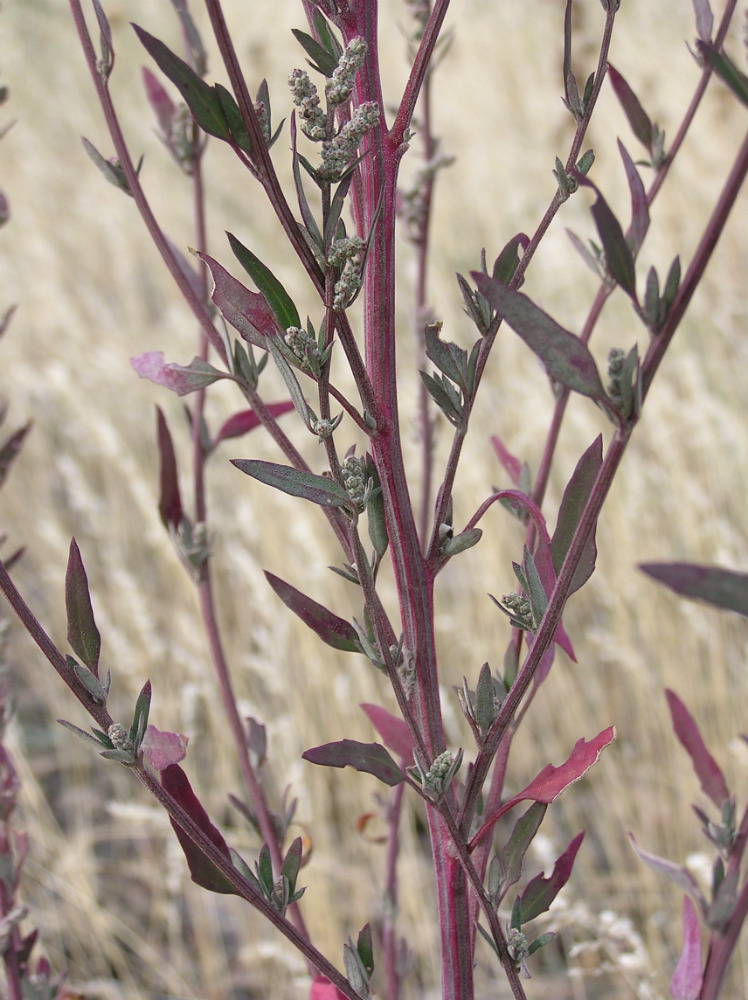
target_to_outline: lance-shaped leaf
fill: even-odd
[[[231,133],[222,108],[219,95],[210,85],[200,78],[189,65],[169,50],[165,44],[137,26],[132,25],[139,39],[161,70],[176,86],[199,126],[207,133],[223,140],[231,140]]]
[[[520,898],[521,923],[525,924],[547,910],[570,877],[575,858],[584,836],[584,831],[581,831],[570,843],[561,856],[556,860],[552,874],[547,879],[542,875],[538,875],[528,883]]]
[[[220,442],[226,439],[239,437],[251,431],[260,426],[260,419],[254,410],[248,409],[235,413],[222,424],[213,441],[211,447],[215,448]],[[294,409],[293,401],[289,400],[266,404],[267,409],[273,417],[278,417]]]
[[[178,803],[191,819],[227,859],[231,861],[230,851],[220,831],[215,827],[193,790],[187,776],[179,764],[174,763],[164,768],[160,773],[161,784],[170,796]],[[171,823],[187,860],[192,880],[202,887],[214,892],[228,894],[236,894],[236,890],[215,865],[202,852],[195,843],[172,818]]]
[[[700,600],[721,608],[734,611],[748,618],[748,575],[718,567],[674,562],[672,563],[652,563],[642,564],[638,567],[649,576],[668,587],[681,596]]]
[[[258,460],[245,460],[237,459],[230,462],[239,470],[249,476],[290,495],[298,496],[321,506],[351,507],[352,503],[343,487],[330,478],[270,462]]]
[[[338,58],[330,52],[313,37],[299,29],[291,29],[292,33],[312,61],[310,64],[314,70],[327,77],[331,77],[338,63]]]
[[[725,53],[720,51],[713,45],[699,40],[696,44],[699,53],[705,61],[709,63],[717,74],[743,104],[748,106],[748,76],[739,69]]]
[[[635,304],[637,302],[635,264],[632,250],[627,242],[620,223],[610,208],[597,186],[576,170],[573,175],[579,184],[592,188],[597,197],[591,208],[591,212],[605,253],[605,258],[608,271],[613,278],[630,297]]]
[[[689,755],[703,791],[719,809],[730,796],[724,777],[719,766],[706,748],[696,723],[684,704],[672,690],[666,689],[665,694],[667,699],[675,734]]]
[[[537,832],[547,810],[546,804],[536,802],[518,819],[506,844],[501,848],[500,857],[504,877],[503,879],[502,894],[520,879],[525,855]]]
[[[327,644],[341,650],[351,652],[362,652],[356,631],[350,623],[331,612],[323,606],[273,574],[265,570],[265,575],[272,588],[285,604],[291,610]]]
[[[550,376],[570,389],[592,398],[610,408],[595,362],[587,346],[576,336],[562,327],[523,294],[515,291],[479,272],[473,272],[472,276],[481,294],[538,356],[544,364]]]
[[[486,820],[472,839],[470,846],[471,850],[493,827],[501,817],[520,801],[527,800],[549,804],[569,785],[578,780],[595,764],[601,752],[616,738],[615,727],[608,727],[590,741],[582,739],[578,740],[570,756],[565,763],[557,767],[550,764],[543,768],[528,786],[507,801]]]
[[[143,67],[142,74],[146,97],[157,119],[162,135],[166,139],[170,138],[173,124],[177,108],[158,79],[147,67]]]
[[[318,765],[341,768],[352,766],[358,771],[372,774],[387,785],[393,787],[401,783],[404,779],[403,773],[385,748],[377,743],[367,744],[347,739],[309,749],[302,754],[302,758]]]
[[[31,421],[10,435],[0,446],[0,485],[1,487],[7,475],[11,464],[19,452],[25,437],[31,427]]]
[[[634,134],[651,155],[652,151],[652,123],[635,94],[625,79],[612,65],[608,63],[608,75],[616,95],[625,113]]]
[[[414,740],[404,720],[393,715],[383,708],[379,706],[367,703],[362,703],[361,707],[387,746],[408,762],[412,759],[413,754]]]
[[[286,330],[290,327],[300,327],[300,321],[298,312],[292,300],[281,283],[264,263],[263,263],[231,233],[227,233],[231,248],[240,263],[253,280],[271,308],[282,330]]]
[[[512,454],[508,450],[498,436],[492,435],[490,439],[492,445],[498,457],[501,464],[515,486],[519,486],[522,469],[522,462]]]
[[[162,351],[151,351],[131,358],[130,363],[139,376],[167,388],[181,396],[203,389],[220,379],[232,379],[231,375],[220,371],[196,356],[188,367],[166,362]]]
[[[89,591],[87,577],[76,541],[73,537],[70,544],[65,583],[65,595],[67,619],[67,637],[71,647],[93,674],[98,678],[98,666],[101,644],[101,637],[95,622]]]
[[[248,289],[208,254],[198,253],[199,258],[209,267],[214,283],[212,299],[226,321],[240,333],[243,339],[263,350],[267,349],[265,338],[278,335],[282,332],[274,312],[263,295]]]
[[[644,185],[633,161],[622,143],[618,139],[618,148],[624,164],[630,191],[632,211],[629,245],[634,255],[637,254],[642,244],[649,226],[650,221],[647,197]]]
[[[565,489],[558,514],[556,529],[550,544],[550,551],[555,574],[559,573],[567,554],[588,499],[602,465],[602,435],[600,435],[585,452],[580,459]],[[597,551],[594,530],[583,551],[569,591],[570,595],[579,589],[591,576],[595,567]]]
[[[183,512],[179,487],[176,456],[172,438],[162,410],[157,407],[157,442],[159,455],[160,473],[160,488],[159,511],[162,522],[167,527],[178,528],[182,520]]]
[[[689,897],[685,895],[683,899],[682,910],[683,944],[682,951],[669,985],[671,1000],[696,1000],[700,997],[703,976],[702,971],[699,923],[695,909]]]
[[[676,883],[681,889],[697,902],[704,913],[707,909],[706,901],[700,888],[693,875],[684,867],[650,853],[646,851],[638,845],[632,833],[628,834],[633,849],[641,861],[658,874],[666,876]]]

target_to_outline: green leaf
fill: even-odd
[[[281,283],[265,265],[231,233],[227,233],[231,248],[240,263],[254,281],[272,309],[281,327],[284,331],[293,326],[299,328],[301,324],[298,312],[292,300]]]
[[[602,243],[609,273],[627,294],[636,302],[636,287],[635,264],[632,251],[627,242],[620,224],[600,192],[596,188],[597,198],[591,209],[592,215]],[[587,178],[583,178],[585,183],[594,187]]]
[[[530,601],[534,622],[536,627],[540,625],[547,606],[547,596],[539,575],[533,556],[528,547],[524,546],[522,567],[527,586],[525,588],[526,594]]]
[[[680,596],[701,600],[716,607],[733,611],[748,618],[748,575],[723,568],[679,562],[671,563],[652,563],[642,564],[638,567],[649,576],[668,587]]]
[[[230,128],[224,113],[219,93],[197,75],[189,65],[169,50],[166,45],[136,25],[132,25],[139,39],[161,70],[176,86],[199,126],[207,133],[225,141],[232,139]]]
[[[136,754],[139,749],[148,726],[152,689],[150,680],[147,680],[142,689],[136,702],[133,720],[129,735],[135,749]]]
[[[265,575],[270,585],[287,607],[291,610],[328,645],[344,651],[361,653],[361,647],[356,630],[352,625],[292,586],[266,570]]]
[[[699,53],[712,67],[717,74],[743,104],[748,106],[748,76],[739,70],[729,57],[724,52],[720,52],[711,44],[697,39],[696,45]]]
[[[451,385],[439,376],[434,377],[423,371],[418,372],[426,388],[436,404],[450,422],[455,426],[460,422],[462,415],[462,408],[458,395]]]
[[[576,336],[562,327],[523,294],[510,289],[491,278],[474,271],[473,276],[480,292],[528,345],[542,360],[550,376],[570,389],[595,399],[610,410],[611,406],[606,395],[594,360],[587,346]]]
[[[351,501],[343,487],[330,478],[270,462],[258,460],[246,460],[236,459],[231,463],[245,474],[290,495],[301,497],[311,502],[324,506],[351,507]]]
[[[634,134],[651,155],[652,151],[652,122],[636,96],[624,78],[612,65],[608,64],[608,75],[616,95],[625,113]]]
[[[101,750],[102,746],[108,749],[112,748],[111,742],[106,735],[102,733],[98,736],[93,736],[80,728],[67,721],[62,719],[57,719],[58,723],[76,735],[84,741],[92,745]]]
[[[236,101],[230,91],[220,84],[215,84],[213,90],[218,97],[219,103],[227,123],[231,137],[237,146],[247,154],[252,155],[252,147],[250,137]]]
[[[303,392],[294,372],[284,355],[276,339],[269,336],[266,340],[266,345],[287,386],[294,408],[308,429],[312,427],[309,407],[304,397]]]
[[[329,53],[326,48],[310,35],[299,29],[291,29],[292,33],[312,61],[312,68],[327,77],[331,77],[338,63],[338,59]]]
[[[296,118],[292,115],[290,128],[292,144],[292,165],[295,188],[303,222],[309,234],[319,249],[320,254],[323,250],[323,238],[307,200],[299,167],[300,161],[300,156],[297,151],[297,143]]]
[[[442,546],[441,551],[442,555],[451,557],[476,545],[480,540],[482,536],[482,529],[474,528],[462,532],[447,539]]]
[[[385,748],[377,743],[366,744],[347,739],[308,749],[302,754],[302,758],[318,765],[342,768],[350,766],[361,772],[370,773],[389,786],[393,787],[401,783],[404,779],[403,773]]]
[[[547,804],[535,802],[517,821],[507,842],[501,849],[499,857],[504,871],[505,882],[502,888],[503,892],[519,881],[526,852],[535,836],[547,810]]]
[[[67,618],[67,637],[73,650],[94,675],[98,677],[98,664],[101,646],[101,637],[95,622],[89,591],[87,577],[76,541],[73,537],[70,544],[65,583],[65,594]]]
[[[550,544],[550,549],[554,572],[559,574],[602,464],[602,435],[599,435],[580,458],[564,491],[558,514],[556,528]],[[594,572],[597,553],[594,530],[585,547],[574,575],[569,593],[570,595],[582,587]]]
[[[508,285],[512,279],[520,261],[520,248],[524,251],[529,244],[529,239],[523,232],[515,236],[506,244],[493,264],[492,277],[496,280]]]

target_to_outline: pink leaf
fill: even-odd
[[[725,780],[718,765],[707,749],[694,720],[684,705],[672,690],[666,689],[665,693],[670,711],[675,734],[690,756],[694,770],[704,792],[719,809],[730,796]]]
[[[475,847],[501,817],[520,801],[529,800],[549,804],[570,784],[582,777],[596,762],[602,750],[612,742],[616,735],[615,728],[611,726],[601,732],[589,742],[583,739],[578,740],[570,756],[565,763],[557,767],[550,764],[543,768],[528,786],[507,801],[494,813],[485,822],[471,840],[470,851]]]
[[[132,367],[140,376],[169,389],[182,396],[206,387],[219,379],[232,377],[227,373],[221,372],[199,358],[194,358],[189,366],[182,366],[175,363],[166,363],[162,351],[151,351],[130,359]]]
[[[412,759],[414,742],[411,734],[405,722],[379,706],[365,703],[360,705],[386,745],[397,754],[408,762]]]
[[[501,464],[516,487],[519,485],[522,464],[519,459],[514,456],[507,450],[498,436],[492,435],[490,439],[493,447],[498,457]]]
[[[325,976],[319,975],[314,978],[310,986],[309,1000],[345,1000],[344,996]]]
[[[144,67],[142,71],[144,85],[147,99],[157,118],[163,136],[167,139],[171,137],[172,125],[176,110],[174,103],[158,80],[150,70]]]
[[[266,351],[265,337],[277,335],[282,332],[274,312],[263,295],[249,290],[236,279],[220,264],[207,254],[199,253],[198,255],[210,269],[215,286],[212,296],[212,300],[228,323],[236,328],[244,340]]]
[[[219,430],[213,442],[213,448],[222,440],[239,437],[260,426],[260,420],[254,410],[248,409],[236,413],[227,419]],[[273,403],[267,404],[267,409],[274,418],[294,409],[294,404],[290,399]]]
[[[170,765],[178,763],[186,757],[187,737],[177,733],[159,731],[154,725],[148,725],[141,746],[144,752],[145,762],[153,769],[160,772]]]
[[[684,896],[682,910],[683,938],[683,948],[669,985],[670,993],[673,1000],[699,1000],[702,983],[702,976],[700,938],[699,927],[696,912],[692,903],[688,896]]]

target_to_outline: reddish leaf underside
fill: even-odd
[[[734,611],[748,618],[748,575],[719,567],[679,562],[642,564],[638,567],[650,577],[663,584],[681,596],[701,600],[723,609]]]
[[[286,582],[265,570],[266,578],[275,592],[287,606],[291,610],[326,643],[334,648],[349,652],[362,652],[356,629],[348,622],[333,613]]]
[[[530,881],[521,895],[521,917],[522,923],[528,922],[547,910],[570,877],[576,856],[584,836],[584,830],[575,836],[561,856],[557,859],[550,877],[546,878],[541,874],[537,876]]]
[[[683,940],[683,948],[669,985],[672,1000],[698,1000],[701,991],[702,979],[701,953],[699,925],[695,909],[689,897],[685,895],[683,899],[682,912]]]
[[[393,715],[379,706],[365,703],[360,705],[386,745],[408,763],[412,760],[414,743],[413,738],[404,720]]]
[[[719,809],[729,797],[729,792],[721,769],[707,749],[695,721],[683,703],[672,690],[666,689],[665,693],[670,711],[675,734],[689,755],[703,791]]]
[[[175,530],[181,522],[183,513],[179,488],[176,456],[170,432],[162,411],[157,406],[157,442],[159,455],[160,471],[159,475],[160,486],[159,513],[164,526],[172,526]]]

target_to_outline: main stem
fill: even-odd
[[[400,131],[387,132],[377,57],[377,0],[361,0],[341,14],[341,27],[346,45],[355,36],[365,37],[368,47],[366,61],[357,79],[356,102],[375,101],[380,109],[380,122],[366,139],[365,155],[360,166],[362,199],[357,212],[363,235],[371,240],[363,288],[364,313],[365,363],[380,415],[377,431],[371,438],[371,449],[380,480],[400,606],[404,659],[415,669],[414,710],[431,760],[445,749],[439,694],[433,619],[433,577],[422,554],[402,456],[396,377],[395,282],[395,197],[399,163],[406,148]],[[468,892],[465,876],[454,854],[446,850],[450,838],[442,820],[434,810],[429,810],[429,826],[434,862],[442,951],[442,989],[444,1000],[471,1000],[473,995],[472,958],[473,935],[469,923]]]

